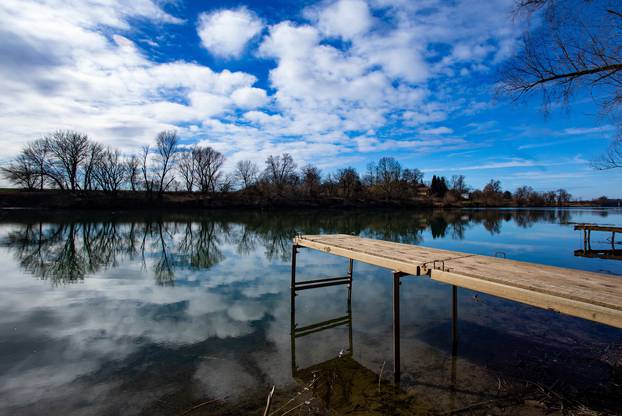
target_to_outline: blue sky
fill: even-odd
[[[96,0],[74,1],[50,0],[4,0],[0,5],[0,126],[3,132],[0,160],[10,160],[24,143],[59,128],[82,130],[94,139],[129,153],[152,141],[159,130],[176,128],[186,144],[208,144],[226,154],[229,169],[237,160],[250,159],[262,164],[267,155],[290,152],[299,164],[314,163],[326,174],[350,164],[363,172],[367,163],[383,156],[394,156],[406,167],[420,168],[428,179],[433,175],[465,174],[470,185],[481,188],[490,178],[500,179],[505,190],[528,184],[540,191],[564,187],[578,197],[620,196],[621,171],[595,172],[588,163],[604,151],[616,131],[589,96],[577,96],[569,110],[553,107],[548,117],[543,116],[537,96],[519,104],[495,95],[498,68],[515,52],[525,23],[511,15],[513,0],[474,1],[407,0],[273,1],[216,1]]]

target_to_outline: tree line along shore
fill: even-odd
[[[157,135],[153,146],[143,146],[137,154],[124,155],[117,149],[105,147],[79,132],[64,130],[55,132],[26,144],[16,158],[0,168],[1,176],[17,188],[0,189],[0,207],[61,208],[138,208],[277,207],[483,207],[601,205],[615,205],[615,201],[603,197],[593,201],[573,201],[571,195],[563,188],[540,193],[529,186],[522,186],[513,191],[503,189],[499,180],[492,179],[481,189],[472,188],[466,182],[464,175],[454,175],[450,178],[434,175],[428,182],[420,169],[404,167],[394,157],[383,157],[367,166],[366,172],[360,173],[353,167],[345,167],[325,175],[314,165],[298,166],[290,153],[268,156],[263,167],[250,160],[239,160],[232,171],[224,171],[225,156],[210,146],[182,146],[176,131],[162,131]]]

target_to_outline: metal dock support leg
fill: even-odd
[[[352,304],[351,300],[352,294],[353,270],[353,259],[349,259],[348,272],[347,274],[349,278],[350,282],[348,286],[347,309],[347,313],[349,317],[349,321],[348,336],[349,341],[350,353],[353,354],[353,336],[352,313]]]
[[[458,309],[457,290],[457,286],[452,285],[452,343],[454,346],[457,345],[458,337],[457,320],[458,322]]]
[[[587,242],[588,250],[591,250],[591,230],[588,230],[587,235]]]
[[[452,348],[452,352],[450,366],[450,410],[454,410],[455,406],[457,385],[457,344],[453,344]]]
[[[347,274],[348,279],[349,277],[348,292],[348,305],[350,308],[351,296],[352,289],[353,275],[353,259],[349,259],[348,269]]]
[[[400,308],[400,281],[401,273],[395,271],[393,274],[393,339],[394,361],[394,383],[399,385],[400,379]]]
[[[296,258],[298,251],[298,246],[294,244],[292,248],[291,280],[290,295],[291,298],[290,311],[291,316],[290,317],[291,321],[290,326],[291,343],[292,365],[292,375],[295,375],[296,371],[295,356],[295,330],[296,326],[295,315],[295,299],[296,295],[295,291],[296,277]]]
[[[298,246],[293,245],[292,250],[292,254],[291,277],[291,284],[290,288],[291,294],[291,317],[292,335],[295,327],[295,313],[296,279],[296,259],[298,251]]]
[[[349,278],[348,291],[348,309],[350,312],[351,308],[351,296],[352,292],[353,276],[353,259],[349,259],[348,269],[347,274],[348,280]]]

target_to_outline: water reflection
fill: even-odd
[[[597,403],[617,413],[622,387],[619,383],[622,363],[622,344],[619,331],[610,329],[612,334],[619,333],[614,343],[579,344],[573,337],[554,329],[549,336],[527,337],[522,334],[495,330],[492,326],[462,319],[461,332],[466,335],[460,342],[455,335],[457,293],[453,287],[453,310],[451,319],[430,326],[417,334],[417,342],[425,344],[402,352],[394,346],[403,342],[399,326],[400,318],[393,320],[393,356],[386,357],[377,371],[356,360],[353,340],[352,285],[352,278],[346,290],[346,314],[303,326],[297,326],[296,298],[299,290],[323,290],[324,286],[308,287],[314,284],[307,280],[308,286],[294,285],[291,291],[291,352],[292,376],[304,389],[278,409],[287,413],[301,408],[307,414],[350,414],[360,412],[371,415],[392,414],[412,414],[417,415],[462,413],[465,409],[491,414],[502,413],[527,401],[537,402],[545,415],[554,409],[561,410],[568,404],[572,406]],[[400,360],[402,354],[409,360],[426,361],[426,366],[435,361],[445,361],[444,365],[432,364],[434,376],[407,373],[403,383],[400,374]],[[497,378],[496,390],[490,384],[477,379],[471,367],[475,364],[492,372]],[[564,316],[545,316],[548,312],[542,311],[543,325],[533,324],[538,332],[552,330],[554,320],[566,320]],[[386,361],[391,359],[395,365],[393,383],[386,381],[392,365]],[[500,320],[511,319],[512,313],[496,311]],[[420,286],[431,283],[427,278],[411,276],[410,280],[418,279]],[[306,337],[328,332],[319,340],[307,342]],[[339,328],[347,330],[347,343],[342,339],[345,335]],[[465,397],[474,397],[469,404],[465,406]],[[298,366],[301,358],[306,360],[306,366]],[[302,342],[306,354],[298,353]],[[334,353],[326,358],[326,349]],[[434,394],[420,394],[427,389]],[[418,313],[409,308],[406,314]],[[461,303],[467,303],[463,293]],[[508,377],[515,379],[518,383],[511,382]],[[397,314],[401,315],[398,303]],[[418,393],[413,394],[413,385]]]
[[[291,346],[292,376],[303,388],[303,392],[310,391],[312,395],[301,395],[280,408],[284,413],[302,408],[309,413],[314,411],[322,413],[326,411],[336,414],[347,414],[364,411],[368,415],[395,414],[431,414],[434,407],[432,403],[427,403],[401,389],[399,385],[399,371],[396,376],[396,384],[392,384],[383,378],[383,372],[391,370],[384,363],[378,374],[356,360],[353,353],[352,278],[352,262],[350,262],[348,273],[351,279],[347,285],[346,310],[345,315],[298,327],[296,320],[296,284],[291,291],[292,312],[291,317]],[[296,345],[311,335],[333,330],[340,327],[347,327],[347,347],[340,349],[333,345],[332,350],[339,351],[337,355],[318,363],[307,364],[303,369],[298,366]],[[454,344],[450,392],[454,392],[456,376],[455,371],[456,344]],[[300,290],[321,289],[325,286],[315,287],[306,286]],[[399,362],[394,348],[393,362]],[[399,329],[397,335],[399,343]]]
[[[235,244],[239,255],[243,256],[253,251],[258,245],[262,246],[267,260],[289,261],[291,240],[297,232],[308,234],[327,233],[359,234],[372,238],[415,244],[421,243],[423,231],[429,230],[433,239],[449,238],[463,241],[467,229],[482,225],[491,235],[500,234],[503,223],[512,222],[522,228],[527,228],[538,222],[565,224],[571,222],[571,210],[546,210],[530,210],[496,211],[492,210],[413,212],[382,212],[376,213],[352,212],[345,215],[338,213],[313,213],[278,215],[244,212],[227,215],[222,213],[193,213],[132,218],[135,213],[115,215],[111,218],[87,216],[74,220],[58,217],[46,217],[45,221],[35,221],[28,217],[16,224],[16,228],[0,239],[0,246],[11,249],[23,269],[34,276],[50,281],[55,284],[79,281],[90,275],[118,265],[124,261],[140,259],[146,269],[147,258],[155,259],[151,271],[157,283],[161,285],[174,285],[176,269],[208,269],[224,260],[220,247],[224,242]]]
[[[0,259],[2,263],[0,313],[0,414],[181,414],[196,405],[209,402],[191,414],[261,414],[269,388],[276,384],[275,410],[293,397],[320,371],[333,381],[338,392],[329,398],[324,385],[309,393],[319,415],[326,406],[345,413],[361,406],[390,414],[402,405],[418,413],[427,413],[429,402],[440,413],[490,399],[490,391],[496,392],[499,377],[509,381],[535,374],[551,384],[563,376],[566,388],[579,390],[589,404],[599,405],[597,387],[613,398],[619,391],[608,385],[622,335],[609,328],[482,296],[477,301],[466,291],[460,293],[460,348],[457,358],[451,352],[451,291],[430,281],[408,280],[402,285],[402,382],[399,390],[381,380],[392,376],[391,278],[386,271],[358,264],[350,307],[344,286],[305,291],[297,303],[299,329],[335,318],[350,324],[298,338],[295,361],[299,367],[292,378],[290,284],[291,238],[296,233],[344,233],[491,255],[502,250],[512,258],[622,274],[622,262],[573,257],[577,242],[570,221],[595,222],[602,215],[609,215],[608,222],[621,222],[622,215],[588,210],[466,210],[462,211],[294,212],[74,213],[0,213]],[[343,275],[348,265],[328,255],[305,253],[299,268],[300,279]],[[359,394],[369,390],[371,397]]]
[[[622,249],[579,249],[574,251],[574,255],[580,257],[592,258],[596,258],[608,260],[622,260]]]

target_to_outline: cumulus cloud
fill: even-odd
[[[201,40],[201,44],[212,53],[219,56],[231,58],[240,56],[249,40],[250,40],[261,32],[263,25],[262,20],[245,8],[241,8],[236,10],[222,10],[209,13],[202,13],[198,19],[197,31]]]
[[[330,5],[319,12],[318,21],[320,30],[328,36],[337,36],[347,39],[351,39],[356,36],[367,32],[372,24],[372,16],[366,2],[362,0],[342,0]]]
[[[296,25],[290,22],[284,22],[273,26],[259,49],[263,56],[274,58],[277,62],[277,67],[270,71],[270,80],[277,90],[275,97],[280,108],[292,121],[289,126],[289,134],[301,134],[305,132],[314,132],[323,134],[337,130],[348,131],[363,131],[381,126],[386,122],[386,115],[398,107],[416,106],[425,93],[421,87],[404,85],[393,85],[391,76],[375,67],[375,62],[371,61],[361,54],[348,53],[331,46],[321,43],[321,35],[318,29],[309,25]]]
[[[128,3],[117,0],[105,0],[60,4],[56,0],[28,1],[7,0],[0,4],[0,89],[0,106],[11,110],[0,113],[3,130],[3,157],[13,156],[23,143],[55,129],[70,128],[84,131],[103,144],[120,147],[127,152],[152,141],[158,130],[177,129],[184,140],[208,144],[226,153],[228,165],[244,157],[260,162],[270,153],[291,152],[301,163],[314,162],[327,167],[337,156],[351,160],[360,149],[387,149],[385,142],[429,152],[459,145],[448,141],[436,148],[416,144],[409,136],[433,142],[436,136],[453,133],[436,125],[460,111],[465,113],[476,107],[453,99],[438,87],[456,85],[465,92],[464,76],[483,71],[511,50],[516,33],[503,18],[512,0],[495,0],[489,3],[490,12],[478,18],[478,25],[472,25],[477,9],[472,0],[460,0],[452,4],[431,0],[423,7],[420,2],[384,2],[380,0],[342,0],[309,6],[296,21],[278,20],[266,28],[255,12],[244,7],[230,10],[211,10],[200,14],[197,22],[172,15],[150,0]],[[240,57],[252,39],[260,41],[256,53],[247,55],[268,70],[251,73],[252,65],[242,70],[212,69],[195,56],[173,60],[141,49],[145,35],[133,33],[133,21],[142,20],[166,35],[168,25],[196,25],[202,46],[218,57]],[[363,147],[355,139],[371,136],[380,143]],[[154,38],[151,46],[178,40]],[[386,131],[397,131],[398,139]],[[224,68],[232,64],[226,60],[222,64]]]
[[[265,104],[266,104],[268,100],[267,95],[265,90],[259,88],[249,87],[244,87],[234,91],[231,97],[236,104],[241,108],[250,109],[260,107]]]
[[[69,128],[85,131],[97,140],[133,151],[138,144],[150,142],[159,130],[177,128],[184,134],[187,130],[180,123],[200,125],[203,120],[225,114],[239,104],[245,108],[258,105],[265,99],[265,91],[252,87],[257,77],[244,72],[214,71],[207,66],[181,61],[158,63],[149,60],[130,38],[114,33],[109,38],[98,28],[88,4],[78,3],[56,7],[53,0],[35,3],[6,1],[0,7],[0,28],[11,35],[11,43],[2,45],[4,50],[11,59],[0,62],[0,73],[8,76],[0,77],[0,87],[5,93],[0,98],[0,106],[12,110],[0,113],[0,122],[5,132],[4,150],[14,154],[21,143],[56,129]],[[129,8],[110,1],[109,7],[102,11],[102,20],[115,28],[127,28],[129,18],[147,18],[164,24],[181,22],[149,2],[139,2]],[[31,65],[18,71],[16,65],[28,59]]]

